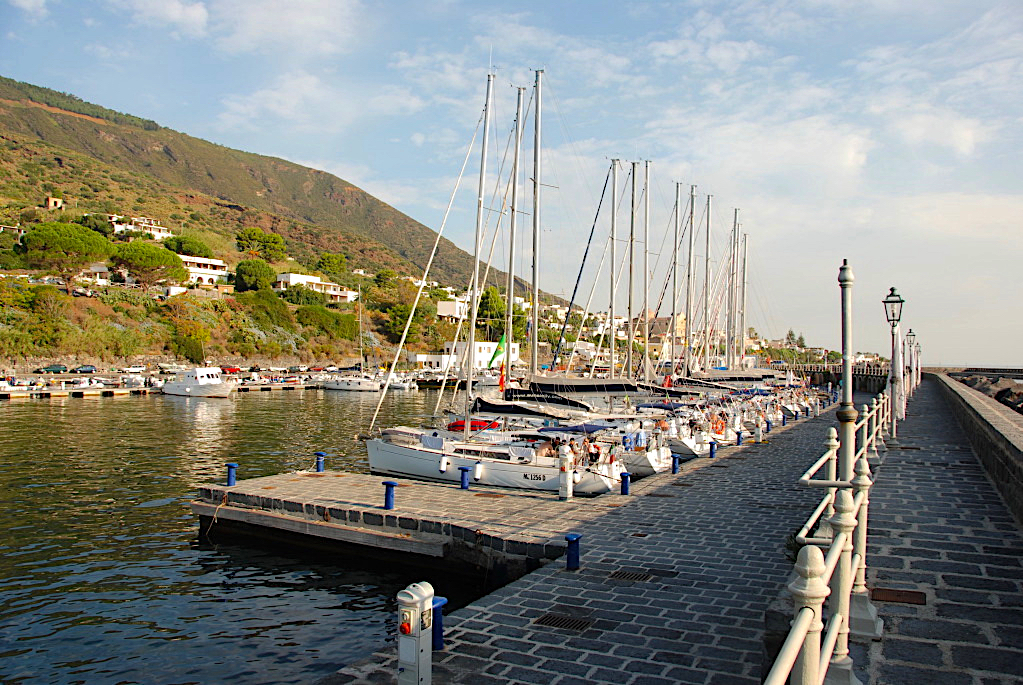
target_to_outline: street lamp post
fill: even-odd
[[[895,287],[891,287],[890,292],[882,301],[884,306],[887,320],[891,326],[892,342],[892,347],[890,367],[889,392],[891,407],[890,439],[888,444],[897,443],[897,407],[902,408],[898,398],[902,371],[902,362],[898,342],[898,328],[904,300],[896,291]]]
[[[917,384],[916,381],[917,375],[916,371],[917,365],[917,361],[915,345],[916,336],[911,328],[905,336],[905,342],[908,360],[908,371],[909,377],[907,383],[907,389],[910,395],[914,392]]]

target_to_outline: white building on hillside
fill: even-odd
[[[138,231],[151,234],[154,240],[158,241],[175,236],[170,229],[163,227],[159,221],[155,219],[146,217],[132,217],[125,222],[125,217],[118,215],[109,215],[108,219],[111,223],[115,234],[130,231]]]
[[[456,343],[446,342],[442,354],[416,354],[412,360],[422,368],[432,368],[437,369],[450,368],[454,370],[458,370],[466,348],[467,342],[461,341]],[[498,342],[476,342],[473,364],[475,369],[486,369],[498,346]],[[519,361],[519,343],[511,343],[512,365]],[[503,353],[494,363],[494,368],[498,368],[505,359]]]
[[[468,306],[466,299],[456,299],[437,302],[437,314],[438,318],[446,319],[452,322],[469,317]]]
[[[184,255],[179,255],[185,268],[189,274],[188,281],[203,285],[212,285],[222,278],[226,279],[228,272],[227,264],[223,260]]]
[[[280,293],[290,287],[300,285],[314,291],[326,295],[329,302],[355,302],[358,298],[358,292],[349,290],[335,283],[321,280],[318,276],[286,272],[277,275],[277,280],[272,288]]]

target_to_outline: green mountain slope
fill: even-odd
[[[233,224],[258,225],[281,234],[288,243],[289,253],[301,259],[322,251],[346,252],[358,266],[387,267],[414,274],[424,268],[436,236],[433,231],[349,183],[330,174],[278,159],[230,149],[168,129],[146,120],[109,110],[65,94],[0,77],[0,133],[8,153],[6,160],[12,171],[7,188],[0,191],[10,201],[20,199],[12,185],[25,186],[33,175],[24,171],[23,165],[52,161],[36,178],[50,177],[54,158],[58,168],[65,162],[60,151],[73,153],[73,162],[84,170],[88,161],[98,162],[96,184],[78,183],[90,189],[94,199],[108,189],[96,186],[119,177],[130,181],[120,195],[140,189],[174,198],[201,217],[192,221],[219,224],[214,214]],[[433,279],[456,286],[467,282],[472,266],[471,256],[443,239],[432,272]],[[77,187],[64,188],[68,200],[88,201]],[[173,227],[181,224],[167,213],[148,212]]]

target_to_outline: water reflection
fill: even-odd
[[[328,452],[328,467],[365,471],[365,448],[352,437],[365,430],[376,406],[377,395],[313,392],[243,394],[231,400],[169,397],[165,396],[37,401],[0,405],[4,418],[0,480],[6,506],[0,510],[0,683],[226,682],[265,683],[309,682],[382,644],[389,624],[394,593],[410,581],[423,579],[416,570],[362,566],[349,559],[296,558],[253,549],[199,545],[195,522],[185,505],[197,483],[223,479],[225,461],[239,461],[241,478],[311,467],[315,450]],[[415,422],[432,409],[433,393],[388,396],[380,416],[384,424]]]

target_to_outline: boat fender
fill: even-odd
[[[578,484],[582,481],[582,477],[578,470],[574,470],[576,471],[573,471],[573,482],[574,484]]]
[[[482,476],[483,472],[483,465],[481,461],[477,461],[474,466],[473,475],[475,480],[480,480]]]
[[[450,462],[449,458],[447,456],[443,456],[440,460],[439,465],[439,471],[445,474],[448,469]]]

